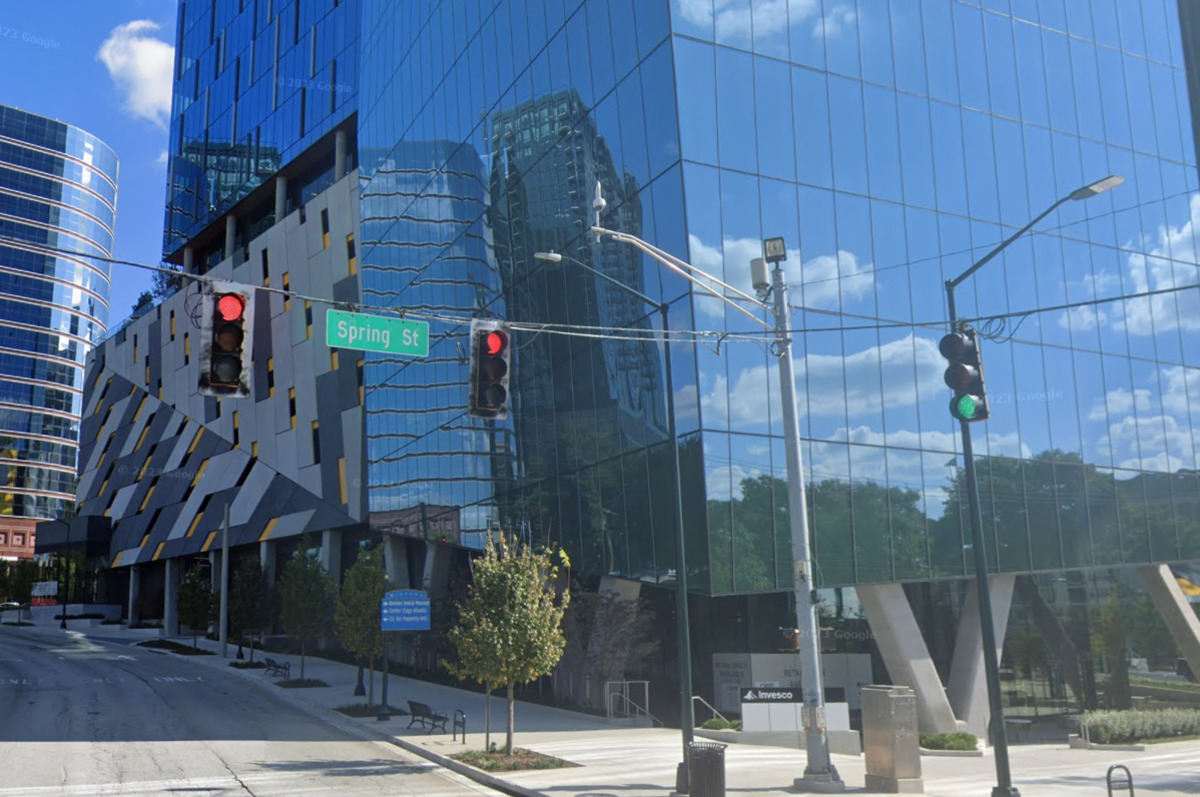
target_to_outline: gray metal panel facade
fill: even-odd
[[[324,303],[312,301],[310,325],[305,299],[294,296],[285,304],[283,295],[256,291],[252,393],[247,399],[214,399],[196,394],[199,364],[198,287],[190,284],[99,346],[88,360],[78,496],[81,515],[107,515],[113,523],[111,551],[116,567],[204,552],[212,545],[227,503],[231,506],[231,542],[256,543],[270,530],[270,539],[325,529],[351,527],[364,522],[362,414],[355,365],[360,353],[340,350],[337,372],[324,338]],[[256,287],[263,285],[262,249],[267,249],[267,287],[281,290],[286,272],[289,291],[325,300],[337,297],[357,301],[357,276],[351,273],[345,240],[358,232],[357,174],[352,172],[307,203],[305,223],[295,211],[249,244],[244,261],[240,252],[205,275]],[[324,247],[319,213],[329,209],[329,247]],[[314,421],[319,439],[319,462],[313,444]],[[293,421],[289,391],[296,397]]]

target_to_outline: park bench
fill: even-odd
[[[407,701],[412,719],[407,727],[411,728],[415,724],[419,723],[421,727],[429,727],[428,735],[432,733],[435,728],[439,728],[444,733],[448,717],[431,709],[428,705],[412,700]]]
[[[268,657],[264,660],[266,665],[265,674],[272,676],[282,676],[285,678],[290,678],[290,662],[280,662]]]

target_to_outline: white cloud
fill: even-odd
[[[853,9],[843,5],[834,7],[829,13],[815,23],[812,34],[816,38],[835,38],[841,35],[844,29],[854,24],[857,19],[857,14]]]
[[[167,150],[162,150],[156,159],[156,164],[160,166],[166,166],[169,160],[169,154]]]
[[[823,308],[839,308],[843,301],[863,299],[874,287],[873,265],[860,263],[856,255],[846,250],[838,250],[836,254],[820,255],[802,263],[799,249],[790,249],[784,267],[790,303]],[[756,239],[742,238],[724,240],[720,249],[707,245],[695,234],[689,236],[690,264],[703,271],[722,278],[725,282],[750,295],[754,295],[750,274],[750,260],[762,256],[762,242]],[[722,318],[726,307],[722,300],[695,289],[697,313],[714,318]]]
[[[1146,389],[1135,389],[1131,392],[1123,387],[1107,392],[1103,400],[1097,399],[1094,403],[1087,420],[1096,421],[1104,421],[1111,417],[1127,415],[1136,409],[1140,414],[1150,410],[1151,396],[1151,391]]]
[[[877,408],[880,402],[889,407],[914,406],[920,397],[945,388],[942,377],[945,363],[933,340],[910,335],[903,338],[847,355],[810,354],[796,361],[798,408],[801,415],[843,417],[848,406],[853,417],[855,407]],[[731,387],[723,375],[714,377],[712,388],[701,396],[702,411],[707,419],[728,419],[731,429],[762,422],[767,417],[768,401],[772,407],[780,407],[778,368],[773,365],[748,367],[737,373]],[[802,376],[807,376],[807,393],[803,392]]]
[[[135,117],[146,119],[165,129],[170,120],[174,51],[172,45],[151,35],[161,27],[151,20],[135,20],[114,28],[98,50],[96,58],[104,64],[122,97],[125,109]]]
[[[753,0],[753,11],[748,0],[678,0],[682,18],[690,24],[715,28],[717,40],[750,43],[752,32],[757,38],[786,33],[789,28],[813,21],[811,35],[816,38],[823,36],[838,36],[846,26],[853,24],[857,17],[851,2],[833,3],[827,14],[822,18],[820,0]]]
[[[1181,366],[1163,368],[1162,373],[1166,386],[1162,399],[1163,409],[1186,420],[1191,412],[1195,412],[1197,417],[1200,417],[1200,370]]]
[[[742,500],[742,481],[747,478],[753,478],[758,472],[748,472],[736,465],[718,467],[709,471],[706,476],[706,495],[709,500],[727,501],[731,499]]]
[[[1118,467],[1153,471],[1174,472],[1182,468],[1196,468],[1196,459],[1192,443],[1192,433],[1189,426],[1181,424],[1169,414],[1145,417],[1128,416],[1110,426],[1109,433],[1098,441],[1098,445],[1105,447],[1111,445],[1114,459]]]

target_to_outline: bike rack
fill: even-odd
[[[1119,789],[1124,788],[1131,797],[1135,795],[1133,779],[1129,770],[1125,765],[1115,764],[1108,768],[1106,778],[1108,797],[1113,797],[1113,791],[1114,787]],[[1114,772],[1117,772],[1119,780],[1114,780]]]

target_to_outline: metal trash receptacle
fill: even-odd
[[[710,742],[689,742],[688,747],[688,769],[690,797],[725,797],[725,775],[724,752],[727,745]]]

